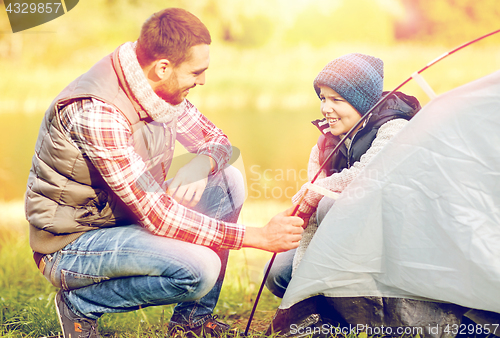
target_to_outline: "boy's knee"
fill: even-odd
[[[287,283],[283,283],[281,276],[277,275],[276,275],[271,272],[268,276],[265,282],[265,285],[268,290],[274,295],[280,298],[283,298],[285,291],[286,291]],[[267,269],[267,264],[265,269],[266,271]]]
[[[273,265],[270,270],[267,278],[265,284],[269,291],[279,298],[283,297],[285,292],[292,277],[292,264],[296,249],[294,249],[277,255]],[[264,274],[268,269],[270,261],[265,265]]]
[[[327,197],[323,197],[320,201],[317,208],[317,216],[316,214],[317,219],[317,223],[319,226],[335,202],[335,200]]]

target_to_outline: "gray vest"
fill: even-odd
[[[69,84],[56,98],[46,112],[39,132],[28,180],[25,204],[26,217],[30,225],[30,244],[33,250],[44,254],[54,252],[64,247],[85,232],[93,229],[137,222],[133,214],[106,184],[97,170],[86,156],[66,137],[60,122],[60,111],[66,106],[79,99],[94,98],[112,105],[124,115],[129,122],[133,137],[130,141],[133,145],[134,149],[143,159],[149,172],[160,185],[166,177],[173,156],[175,137],[176,118],[167,124],[155,122],[143,112],[135,101],[131,98],[119,64],[116,50],[93,66],[90,70]]]

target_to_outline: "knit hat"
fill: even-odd
[[[338,58],[328,63],[318,75],[313,83],[316,92],[319,97],[320,93],[319,85],[328,86],[344,98],[363,116],[379,101],[382,96],[383,88],[383,61],[375,57],[357,53],[351,53]]]

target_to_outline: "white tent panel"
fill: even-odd
[[[283,298],[280,308],[285,309],[302,300],[318,294],[333,297],[379,296],[434,300],[455,303],[467,307],[500,312],[500,187],[500,71],[439,96],[424,107],[410,122],[373,160],[340,196],[317,231]]]

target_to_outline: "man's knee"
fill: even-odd
[[[241,172],[236,168],[232,166],[227,166],[222,172],[224,176],[224,184],[227,185],[227,188],[230,192],[232,196],[235,206],[239,207],[243,204],[245,196],[245,185],[243,176]]]
[[[208,216],[228,222],[236,222],[243,204],[245,197],[245,187],[242,175],[237,168],[229,166],[213,175],[209,176],[207,186],[201,200],[193,209]]]
[[[177,286],[185,289],[187,298],[183,301],[191,301],[199,299],[206,295],[214,286],[219,276],[221,268],[221,261],[218,255],[210,249],[204,248],[206,251],[202,256],[198,256],[196,265],[191,265],[189,272],[189,277],[185,280],[177,284]]]

